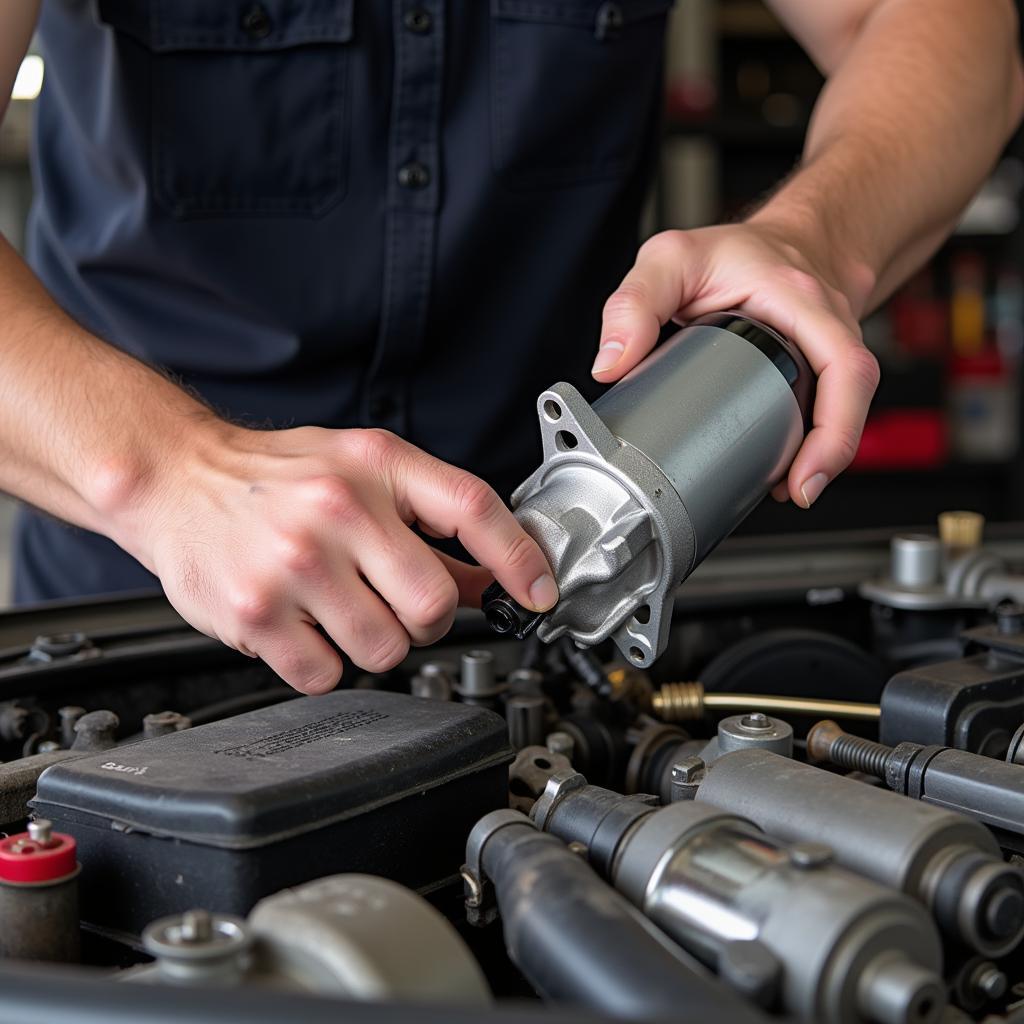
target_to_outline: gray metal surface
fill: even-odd
[[[938,1020],[945,999],[941,977],[941,946],[930,919],[921,908],[903,896],[828,864],[823,858],[794,855],[741,819],[704,804],[681,802],[643,818],[628,835],[616,858],[615,883],[657,924],[688,948],[712,958],[734,941],[758,941],[782,963],[782,1003],[789,1012],[814,1022],[852,1022],[868,1020],[897,1024]]]
[[[308,990],[359,999],[486,1007],[491,1003],[490,991],[478,964],[450,923],[424,899],[402,885],[377,876],[350,874],[324,878],[261,900],[248,918],[257,942],[257,968]]]
[[[784,846],[760,832],[754,823],[706,803],[680,802],[640,815],[628,798],[566,776],[552,779],[533,818],[565,842],[580,841],[590,859],[632,903],[688,950],[729,976],[723,965],[730,961],[739,943],[757,943],[763,965],[778,961],[781,1004],[785,1011],[807,1021],[852,1024],[866,1020],[907,1024],[937,1020],[945,1000],[941,978],[941,946],[934,926],[924,909],[903,895],[831,864],[831,851],[819,842]]]
[[[793,729],[786,721],[757,712],[731,716],[719,722],[716,735],[701,752],[700,758],[709,765],[724,754],[738,750],[753,748],[770,750],[785,757],[791,757],[793,752]]]
[[[859,587],[860,595],[876,603],[897,609],[923,611],[965,608],[993,608],[1002,600],[1024,601],[1024,575],[1014,572],[999,551],[989,546],[958,552],[944,551],[937,537],[921,534],[893,536],[890,547],[890,565],[888,574],[879,578],[863,580]]]
[[[943,554],[941,542],[937,536],[925,534],[903,534],[893,538],[891,549],[891,577],[894,583],[906,588],[915,588],[933,585],[938,582],[941,570]]]
[[[154,921],[143,934],[145,947],[157,962],[120,973],[120,979],[131,982],[240,986],[303,991],[359,1001],[382,1001],[483,1008],[491,1004],[490,990],[477,962],[450,923],[422,897],[395,882],[377,876],[348,874],[331,876],[269,896],[257,903],[247,920],[199,910]]]
[[[560,602],[538,627],[538,635],[548,643],[565,634],[587,647],[612,636],[622,653],[636,666],[649,666],[667,645],[673,591],[693,567],[694,541],[686,511],[668,478],[636,449],[613,435],[579,393],[568,384],[559,384],[543,393],[538,400],[545,461],[512,495],[512,505],[521,524],[538,541],[553,568],[560,592]]]
[[[686,1020],[754,1023],[765,1018],[717,981],[701,965],[668,938],[593,871],[584,860],[551,835],[538,832],[527,817],[502,811],[484,817],[473,830],[466,852],[467,869],[474,872],[480,888],[486,878],[494,892],[510,957],[541,995],[555,1003],[586,1006],[616,1017],[647,1021],[666,1016],[677,1018],[685,1007]]]
[[[665,473],[684,503],[695,538],[695,561],[700,562],[733,526],[743,519],[786,471],[803,438],[802,415],[792,390],[769,358],[748,341],[716,326],[697,325],[682,330],[594,403],[594,410],[615,435],[636,447]]]
[[[911,895],[929,907],[952,937],[987,955],[1002,955],[1017,947],[1024,932],[1024,923],[1009,934],[993,935],[983,926],[987,909],[1007,891],[1024,891],[1024,873],[1003,861],[997,843],[983,826],[959,814],[946,811],[762,750],[746,750],[723,755],[710,766],[695,798],[699,805],[710,806],[747,818],[766,832],[784,841],[824,840],[833,849],[837,862],[871,879]]]

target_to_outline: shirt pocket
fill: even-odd
[[[251,216],[320,215],[343,199],[347,188],[350,125],[348,63],[353,30],[353,0],[100,0],[100,16],[141,51],[133,56],[148,68],[150,163],[151,188],[156,202],[176,218]]]
[[[506,184],[526,189],[554,188],[594,181],[622,179],[634,167],[643,143],[661,109],[666,18],[674,0],[620,0],[614,3],[595,0],[491,0],[491,150],[495,169]]]

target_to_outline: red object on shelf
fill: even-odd
[[[948,306],[945,301],[902,293],[891,300],[890,309],[893,335],[902,349],[909,354],[941,358],[947,353],[949,342]]]
[[[856,470],[937,468],[947,463],[949,450],[944,411],[937,409],[893,409],[880,411],[871,415],[866,423],[860,445],[851,467]]]
[[[714,112],[717,99],[717,92],[714,82],[707,77],[695,75],[677,75],[669,80],[666,91],[666,109],[670,120],[682,122],[699,122],[709,117]]]
[[[32,839],[27,831],[0,840],[0,882],[18,884],[35,884],[57,881],[74,874],[77,868],[75,839],[68,834],[53,833],[50,844],[44,846]]]
[[[1007,373],[1007,367],[1000,353],[993,345],[975,354],[967,356],[954,356],[949,362],[949,370],[951,378],[991,378],[996,379],[1004,377]]]

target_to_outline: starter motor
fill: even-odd
[[[690,573],[754,508],[787,471],[803,439],[813,403],[815,380],[798,348],[770,328],[738,313],[707,315],[679,331],[591,406],[571,384],[559,383],[539,395],[538,406],[544,462],[511,496],[516,518],[541,547],[553,569],[560,594],[559,603],[544,616],[522,608],[496,583],[483,594],[482,607],[493,630],[522,639],[535,629],[545,643],[566,635],[581,646],[590,647],[610,637],[631,663],[641,668],[652,664],[667,646],[674,592]]]

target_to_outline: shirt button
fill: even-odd
[[[623,12],[619,4],[612,2],[603,2],[598,9],[595,24],[595,36],[600,42],[615,38],[622,29],[624,22]]]
[[[403,17],[403,22],[407,30],[416,34],[426,34],[432,29],[432,18],[429,12],[422,8],[416,7],[406,11]]]
[[[392,415],[397,409],[397,402],[391,395],[378,395],[371,398],[368,404],[368,410],[371,418],[376,419],[385,419]]]
[[[428,168],[420,162],[413,161],[404,165],[399,169],[397,179],[399,184],[403,187],[417,189],[426,187],[430,181],[430,174]]]
[[[270,34],[272,27],[272,22],[266,10],[262,4],[257,3],[251,6],[243,15],[241,24],[243,29],[250,38],[258,40],[266,38]]]

